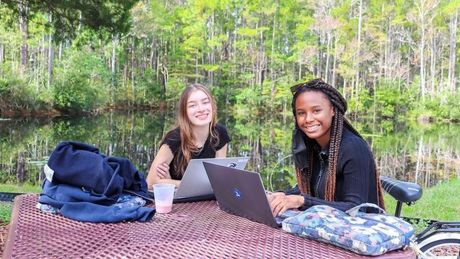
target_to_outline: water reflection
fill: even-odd
[[[106,155],[127,157],[142,171],[147,171],[164,133],[172,127],[173,115],[158,113],[139,112],[119,113],[112,112],[95,116],[72,118],[65,117],[43,120],[0,120],[0,182],[19,184],[25,182],[40,185],[43,179],[42,169],[54,147],[62,140],[73,140],[89,143],[96,146]],[[439,125],[416,125],[396,124],[389,122],[377,122],[372,120],[354,124],[372,146],[381,174],[418,182],[424,186],[430,186],[440,181],[460,176],[460,125],[443,124]],[[293,185],[295,181],[290,153],[290,142],[292,123],[290,116],[251,116],[246,112],[233,111],[232,114],[220,114],[220,122],[227,125],[232,138],[229,148],[228,156],[250,156],[249,170],[260,172],[266,188],[272,190],[283,189]]]

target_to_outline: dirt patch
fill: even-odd
[[[5,225],[5,223],[1,221],[0,222],[0,257],[2,257],[4,249],[8,232],[8,225]]]

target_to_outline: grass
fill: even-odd
[[[10,220],[12,208],[12,203],[6,202],[0,202],[0,226],[8,224]]]
[[[438,184],[432,188],[424,189],[422,197],[412,206],[403,205],[401,215],[405,217],[445,221],[460,221],[460,196],[458,192],[460,189],[460,179],[456,179]],[[396,206],[396,202],[392,197],[385,193],[385,199],[386,209],[388,214],[393,214]]]
[[[29,184],[22,185],[4,184],[0,184],[0,190],[2,190],[2,192],[24,193],[37,193],[41,192],[41,188],[40,186],[28,185]]]
[[[41,191],[41,187],[37,186],[29,185],[24,185],[20,186],[11,184],[0,184],[0,190],[2,190],[2,192],[23,193],[38,193]],[[0,225],[10,224],[9,223],[10,219],[12,210],[12,203],[10,202],[0,202]]]

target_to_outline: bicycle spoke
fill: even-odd
[[[428,257],[447,258],[455,258],[453,259],[460,258],[460,245],[458,244],[451,244],[445,243],[447,244],[440,244],[431,248],[424,252]]]

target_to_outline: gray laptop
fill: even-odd
[[[276,228],[280,227],[283,219],[290,216],[293,216],[299,212],[293,210],[289,210],[281,216],[274,217],[272,213],[260,175],[257,173],[234,168],[224,167],[209,163],[203,163],[207,173],[216,198],[219,206],[223,210],[231,214],[244,217],[257,222]]]
[[[225,167],[230,167],[235,168],[244,169],[249,159],[248,157],[229,157],[227,158],[218,158],[196,159],[191,159],[185,171],[180,184],[175,193],[174,199],[175,201],[188,198],[195,197],[202,197],[214,194],[212,188],[205,170],[203,166],[203,162],[206,162],[219,165]]]

